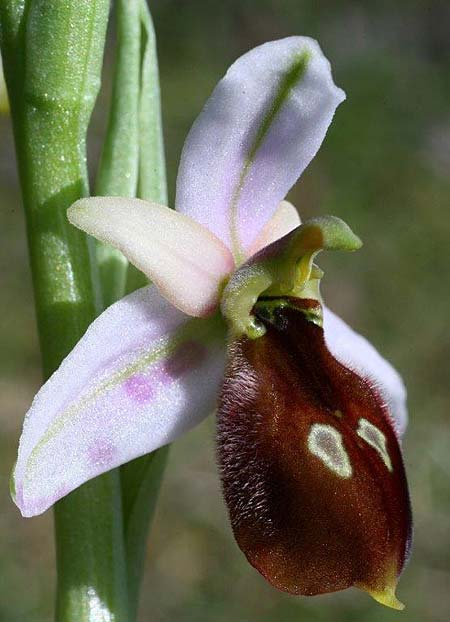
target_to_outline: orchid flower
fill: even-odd
[[[323,305],[318,288],[323,273],[313,262],[320,250],[356,250],[362,244],[345,223],[331,216],[312,219],[301,224],[296,209],[283,199],[319,149],[337,107],[346,97],[333,83],[330,67],[315,40],[292,37],[259,46],[238,59],[219,83],[188,135],[182,154],[177,183],[176,210],[136,199],[99,197],[80,200],[67,213],[72,224],[118,249],[154,283],[114,303],[99,317],[37,395],[25,419],[13,480],[14,498],[24,516],[37,515],[89,479],[173,441],[218,408],[218,458],[225,498],[236,540],[252,565],[276,587],[289,593],[310,595],[358,586],[389,607],[401,608],[394,591],[409,550],[411,523],[408,492],[399,441],[406,424],[405,390],[401,378],[370,344]]]

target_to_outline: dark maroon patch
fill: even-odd
[[[371,591],[382,591],[400,574],[406,559],[411,536],[411,516],[407,483],[399,444],[380,396],[368,382],[338,362],[327,349],[322,328],[307,320],[304,312],[319,304],[314,301],[291,299],[289,307],[280,307],[270,314],[259,304],[254,310],[268,330],[263,337],[253,340],[243,337],[230,345],[226,375],[219,402],[218,421],[218,455],[224,494],[236,540],[252,565],[279,589],[295,594],[310,595],[334,591],[357,585]],[[377,450],[356,431],[368,436],[385,440],[385,456],[382,443]],[[331,438],[341,439],[341,451],[325,442],[328,432]],[[311,451],[313,441],[318,443],[320,451]],[[315,434],[315,430],[326,430],[323,436]]]

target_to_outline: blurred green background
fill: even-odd
[[[293,598],[273,590],[246,562],[231,537],[214,461],[214,420],[210,420],[174,445],[148,550],[147,569],[143,584],[140,620],[156,622],[213,622],[368,621],[447,622],[450,618],[450,458],[448,381],[450,356],[448,259],[450,247],[450,3],[430,0],[380,0],[376,2],[279,0],[157,0],[151,2],[158,38],[170,191],[173,198],[177,163],[185,135],[218,79],[236,57],[261,42],[297,33],[316,37],[333,65],[335,80],[347,93],[348,99],[339,109],[323,147],[290,196],[304,217],[331,212],[345,219],[366,243],[358,254],[325,256],[319,262],[326,271],[323,289],[327,302],[358,330],[370,338],[403,375],[409,391],[410,426],[404,445],[416,526],[413,556],[401,580],[398,595],[408,606],[404,614],[385,609],[355,590],[316,598]],[[40,382],[39,359],[24,228],[9,119],[0,118],[0,347],[0,620],[36,622],[52,620],[54,568],[51,512],[31,520],[21,519],[8,494],[8,477],[15,455],[22,418]],[[111,59],[109,49],[105,69],[105,88],[92,125],[90,157],[94,171],[105,122]]]

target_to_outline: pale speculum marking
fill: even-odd
[[[341,433],[332,426],[324,424],[312,424],[307,441],[309,451],[323,462],[327,468],[340,477],[346,479],[352,477],[352,468],[349,457],[343,443],[343,439]]]
[[[393,471],[392,463],[386,447],[386,437],[377,427],[364,418],[361,418],[358,423],[357,435],[370,445],[371,447],[375,449],[390,472]]]

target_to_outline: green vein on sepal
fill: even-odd
[[[248,166],[252,163],[258,150],[261,146],[279,112],[291,94],[293,90],[304,77],[310,56],[309,52],[306,50],[297,55],[280,82],[272,104],[265,116],[262,123],[259,128],[248,157]]]
[[[32,471],[44,446],[57,435],[74,416],[108,391],[117,387],[135,374],[170,356],[185,342],[193,338],[203,344],[209,345],[220,339],[223,329],[223,323],[219,314],[208,320],[194,318],[189,320],[178,329],[171,338],[165,337],[157,341],[154,348],[140,357],[132,363],[127,365],[102,382],[92,390],[82,399],[59,414],[56,419],[52,421],[46,432],[30,454],[27,465],[27,473]]]
[[[17,459],[16,459],[12,468],[9,480],[9,489],[11,498],[15,501],[16,499],[16,494],[15,475],[15,471],[17,463]]]
[[[258,151],[262,145],[279,113],[291,94],[293,90],[304,77],[310,57],[309,50],[304,50],[297,55],[281,79],[271,104],[264,117],[257,131],[246,160],[235,191],[233,195],[230,209],[232,248],[233,254],[239,264],[245,257],[239,238],[237,227],[237,209],[239,200],[244,184]]]

